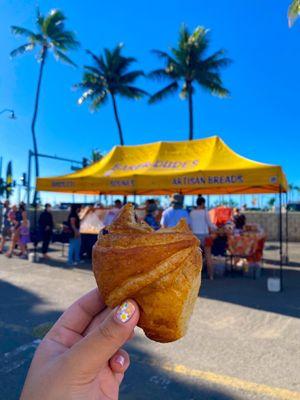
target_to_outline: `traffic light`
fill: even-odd
[[[27,185],[27,174],[25,173],[23,173],[21,179],[20,178],[22,185],[26,187]]]

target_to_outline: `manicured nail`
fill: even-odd
[[[126,301],[122,303],[116,311],[115,316],[119,322],[125,323],[130,320],[133,315],[135,311],[135,307],[134,304],[129,301]]]
[[[119,355],[115,358],[115,362],[119,364],[123,367],[125,363],[125,358],[123,356]]]

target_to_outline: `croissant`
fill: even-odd
[[[128,298],[134,299],[140,307],[140,319],[138,324],[144,331],[147,337],[158,342],[169,342],[174,341],[184,336],[200,287],[200,274],[202,266],[202,259],[199,247],[199,241],[192,233],[183,219],[173,228],[166,228],[155,231],[144,222],[136,222],[132,205],[127,204],[121,210],[118,216],[113,223],[100,232],[98,239],[93,248],[93,269],[97,284],[107,306],[114,307],[120,304]]]

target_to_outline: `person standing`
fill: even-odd
[[[0,247],[0,254],[2,254],[4,249],[4,246],[6,242],[7,238],[11,238],[12,232],[12,222],[11,222],[9,217],[10,209],[10,205],[9,200],[6,200],[3,205],[2,212],[1,226]]]
[[[246,219],[245,215],[241,213],[239,208],[235,208],[233,214],[233,221],[235,225],[235,229],[239,230],[243,230],[244,227],[246,223]]]
[[[145,222],[155,230],[158,230],[160,226],[158,221],[156,220],[155,213],[156,213],[158,208],[156,203],[154,199],[148,199],[146,202],[146,214],[144,220]]]
[[[165,210],[162,214],[161,220],[160,223],[163,228],[173,227],[177,225],[177,224],[181,219],[185,219],[188,225],[190,224],[190,220],[188,211],[187,210],[183,208],[184,202],[184,196],[180,194],[176,193],[171,196],[171,203],[170,207]]]
[[[20,248],[20,252],[19,256],[24,259],[27,259],[28,255],[28,250],[27,245],[30,241],[30,230],[29,228],[30,224],[27,215],[26,208],[24,203],[20,203],[19,210],[21,213],[22,218],[19,230],[19,240],[18,244]]]
[[[121,208],[122,208],[122,204],[121,200],[117,199],[114,203],[114,207],[112,209],[108,210],[104,218],[103,222],[104,226],[107,226],[111,224],[119,213]]]
[[[68,255],[68,262],[67,260],[68,265],[77,265],[80,261],[80,247],[81,243],[80,236],[80,223],[79,214],[81,206],[77,204],[72,204],[70,213],[68,217],[68,225],[70,232],[69,248]]]
[[[211,221],[210,216],[208,212],[205,207],[205,200],[202,196],[198,196],[196,203],[197,204],[197,208],[191,211],[190,216],[190,223],[191,229],[195,236],[197,236],[200,241],[200,244],[204,251],[207,267],[209,277],[212,281],[213,277],[213,266],[211,252],[211,247],[207,245],[206,240],[211,230],[216,230],[217,228]]]
[[[44,210],[41,214],[39,218],[39,227],[41,235],[42,241],[42,254],[45,259],[49,259],[48,252],[49,244],[51,240],[54,226],[53,217],[51,211],[51,204],[47,203],[45,206]]]
[[[22,221],[22,215],[24,211],[26,212],[23,204],[20,204],[19,208],[15,205],[14,204],[9,212],[8,217],[11,222],[12,226],[12,234],[10,246],[8,250],[5,255],[9,258],[11,258],[14,252],[16,247],[19,243],[20,239],[20,229]]]

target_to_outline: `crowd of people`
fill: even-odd
[[[24,259],[28,259],[28,243],[32,241],[37,243],[41,241],[41,254],[44,259],[49,259],[48,250],[53,235],[54,223],[53,216],[51,210],[51,204],[46,203],[44,209],[40,214],[38,220],[38,230],[30,230],[30,222],[27,213],[25,204],[21,202],[18,207],[15,203],[12,207],[7,199],[2,206],[0,238],[0,254],[4,254],[10,258],[14,255]],[[80,228],[79,212],[81,207],[78,205],[72,205],[67,221],[68,229],[69,247],[68,260],[68,264],[73,265],[79,263],[80,259],[79,255],[80,251]]]
[[[11,206],[8,200],[6,200],[3,205],[2,215],[0,243],[0,254],[4,253],[9,259],[14,253],[17,246],[18,248],[18,255],[22,258],[27,258],[27,251],[28,253],[27,245],[30,241],[29,221],[27,216],[26,207],[24,203],[20,203],[19,206],[15,205]],[[5,244],[9,239],[9,245],[5,252]]]
[[[2,206],[0,241],[0,253],[4,253],[8,257],[16,255],[22,258],[28,258],[28,243],[31,241],[41,242],[41,254],[44,259],[50,258],[48,254],[49,245],[53,237],[54,223],[53,216],[51,210],[51,204],[47,203],[38,218],[38,231],[33,236],[25,204],[11,205],[7,199]],[[206,261],[208,277],[213,280],[213,270],[212,263],[211,246],[207,245],[207,239],[211,233],[215,231],[217,227],[211,220],[210,214],[206,208],[205,199],[202,195],[198,195],[196,202],[196,206],[190,211],[184,207],[184,196],[177,193],[170,196],[170,205],[161,213],[156,200],[152,198],[146,200],[144,209],[143,220],[156,230],[161,227],[166,228],[176,226],[181,219],[185,219],[192,232],[199,238]],[[67,264],[71,266],[76,265],[81,262],[80,255],[81,246],[80,217],[81,205],[72,203],[67,220],[63,224],[64,228],[63,230],[69,244]],[[113,205],[105,214],[102,225],[106,226],[112,223],[122,208],[123,203],[120,199],[116,199]],[[246,222],[245,217],[238,209],[234,209],[232,221],[237,229],[242,229]]]

